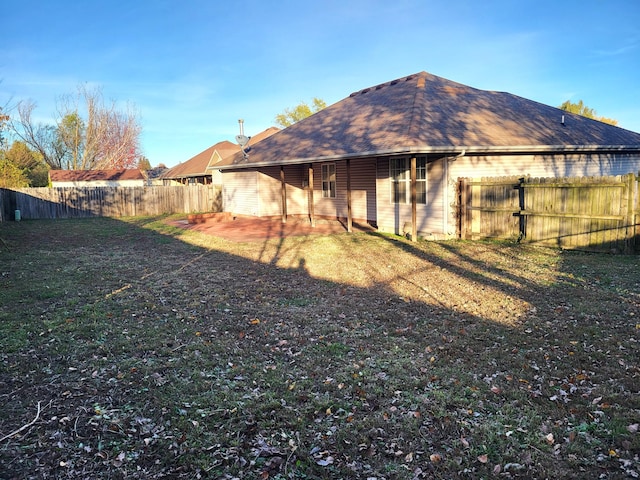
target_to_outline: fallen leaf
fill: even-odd
[[[628,426],[627,429],[630,433],[638,433],[640,424],[636,423]]]
[[[327,458],[317,460],[316,463],[321,466],[326,466],[330,465],[334,463],[334,460],[332,456],[325,457]]]
[[[469,448],[470,445],[468,441],[463,437],[461,437],[460,440],[464,448]]]
[[[437,463],[441,461],[442,459],[441,455],[437,454],[432,454],[430,455],[430,459],[432,463]]]
[[[414,455],[412,451],[405,456],[405,462],[409,463],[413,461],[413,459]]]
[[[494,385],[494,386],[491,387],[491,392],[495,393],[493,394],[498,394],[502,393],[502,389],[499,387]]]
[[[488,455],[484,454],[479,456],[478,455],[477,460],[481,463],[486,464],[488,461]]]
[[[554,442],[555,441],[553,433],[550,433],[545,436],[545,439],[549,445],[552,445]]]

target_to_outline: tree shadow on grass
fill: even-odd
[[[254,245],[232,243],[163,229],[155,220],[88,220],[24,223],[5,231],[13,252],[1,252],[3,293],[19,303],[2,302],[1,393],[5,407],[0,418],[0,433],[10,433],[31,420],[37,400],[44,406],[42,417],[27,430],[5,440],[0,454],[5,476],[61,472],[102,478],[163,476],[270,476],[422,478],[486,476],[497,470],[527,477],[576,477],[635,468],[638,439],[627,429],[639,407],[632,388],[637,377],[637,344],[617,333],[628,326],[629,304],[593,283],[586,290],[581,278],[562,269],[574,260],[551,251],[537,252],[513,246],[447,243],[413,245],[393,237],[361,234],[274,240]],[[591,302],[577,301],[588,294]],[[594,261],[588,271],[600,268]]]

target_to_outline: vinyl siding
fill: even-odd
[[[351,161],[351,196],[352,218],[357,221],[375,223],[377,214],[376,207],[376,176],[375,172],[376,164],[375,159],[357,159]],[[326,198],[322,196],[322,163],[314,164],[314,212],[317,216],[333,218],[344,218],[348,217],[347,192],[347,164],[345,160],[335,162],[325,162],[336,164],[336,198]]]
[[[376,174],[376,159],[357,159],[351,161],[351,186],[352,214],[354,219],[371,223],[372,224],[377,224]],[[345,173],[346,171],[346,161],[345,163]]]
[[[258,192],[258,172],[251,170],[242,170],[238,171],[227,171],[223,172],[223,211],[238,215],[259,216],[260,208]]]
[[[455,200],[457,178],[467,177],[472,178],[510,176],[553,177],[578,177],[619,175],[640,172],[640,156],[625,154],[568,154],[566,155],[532,155],[510,156],[465,156],[449,162],[449,189],[447,193],[453,204]],[[455,207],[449,207],[448,235],[455,235]]]
[[[512,156],[464,156],[450,163],[450,178],[455,179],[459,177],[488,177],[517,175],[537,177],[574,177],[620,175],[628,173],[637,173],[640,169],[640,155],[612,154],[601,155],[587,154],[568,154],[566,155],[534,155]]]
[[[280,166],[262,168],[259,175],[260,207],[260,216],[274,216],[282,214],[282,202],[280,172]],[[284,166],[284,171],[286,187],[287,205],[287,215],[304,215],[308,214],[307,200],[307,193],[303,186],[303,181],[306,176],[305,166],[299,165]]]
[[[420,236],[441,236],[445,232],[444,217],[445,213],[444,206],[445,172],[443,159],[429,159],[427,163],[427,204],[417,204],[417,231]],[[396,204],[391,201],[391,185],[389,175],[389,158],[380,158],[377,163],[377,204],[378,210],[377,221],[379,230],[402,235],[407,229],[410,231],[412,216],[411,204]]]

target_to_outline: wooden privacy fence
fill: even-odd
[[[0,189],[0,221],[14,220],[16,210],[19,210],[21,219],[54,219],[99,216],[109,217],[142,216],[177,213],[190,213],[219,211],[221,207],[221,193],[219,188],[211,185],[194,185],[188,186],[107,187],[89,187]]]
[[[465,178],[458,179],[458,198],[457,213],[459,237],[467,239],[492,238],[510,238],[568,249],[631,253],[640,251],[640,207],[639,178],[632,174],[622,176],[565,178],[528,178],[506,177],[473,179]]]

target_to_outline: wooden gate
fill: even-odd
[[[566,178],[526,178],[508,177],[473,179],[463,178],[458,180],[458,237],[467,239],[494,238],[511,239],[568,249],[630,253],[640,250],[640,202],[638,190],[639,180],[633,173],[622,176]]]

